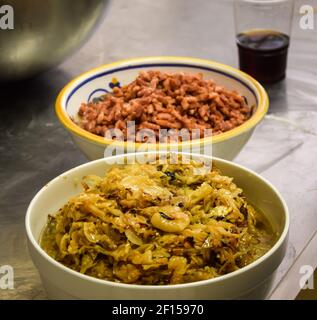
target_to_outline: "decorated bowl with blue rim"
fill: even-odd
[[[267,112],[269,104],[268,96],[265,90],[255,79],[235,68],[209,60],[186,57],[146,57],[119,61],[101,66],[81,74],[66,85],[61,91],[56,100],[56,113],[61,123],[69,132],[75,143],[84,154],[91,160],[98,159],[109,155],[109,145],[117,153],[152,151],[159,150],[179,151],[212,155],[218,157],[231,160],[239,153],[250,138],[255,128],[261,121]],[[233,90],[244,96],[248,104],[253,111],[251,118],[239,126],[229,131],[210,137],[177,143],[166,144],[140,143],[121,141],[113,141],[86,131],[77,124],[79,122],[78,113],[81,103],[97,101],[100,96],[112,92],[113,88],[126,85],[135,80],[139,72],[145,70],[156,70],[168,72],[202,73],[205,79],[212,79],[219,85],[229,90]]]

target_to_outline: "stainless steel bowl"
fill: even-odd
[[[106,8],[110,0],[22,0],[8,0],[4,3],[12,6],[14,13],[14,29],[0,30],[0,81],[19,80],[34,75],[51,67],[61,62],[71,53],[80,47],[93,31],[97,24],[101,21]]]

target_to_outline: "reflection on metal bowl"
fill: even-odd
[[[111,0],[48,0],[44,1],[40,0],[7,0],[6,4],[12,6],[14,13],[14,29],[0,30],[0,81],[19,80],[31,76],[48,69],[53,66],[61,62],[71,53],[78,49],[89,36],[99,22],[101,21],[106,8]]]

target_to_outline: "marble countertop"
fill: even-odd
[[[158,1],[138,0],[127,1],[115,0],[103,23],[83,48],[58,67],[29,81],[0,87],[1,108],[0,113],[0,176],[1,184],[0,207],[0,266],[11,265],[14,269],[14,290],[0,290],[0,299],[39,299],[46,298],[39,276],[31,261],[27,251],[24,221],[26,209],[33,196],[45,183],[64,171],[87,161],[74,145],[67,133],[57,121],[54,111],[54,101],[59,90],[72,78],[87,69],[123,58],[156,55],[171,55],[190,56],[211,59],[237,67],[237,51],[235,43],[231,0],[195,0],[162,0]],[[281,192],[288,204],[291,216],[291,226],[287,254],[277,273],[273,290],[268,299],[293,299],[299,291],[300,266],[307,265],[317,266],[317,168],[316,164],[317,148],[317,30],[301,30],[299,26],[299,12],[297,3],[292,35],[287,76],[286,80],[268,88],[271,103],[269,113],[235,161],[256,171],[271,181]],[[306,0],[306,4],[317,2]]]

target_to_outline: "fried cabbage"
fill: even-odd
[[[187,164],[130,164],[119,166],[114,166],[102,177],[92,175],[82,178],[83,192],[69,200],[56,214],[49,215],[47,224],[42,234],[40,243],[42,248],[57,261],[72,269],[87,275],[106,280],[130,284],[151,285],[164,285],[185,283],[209,279],[223,275],[244,267],[260,257],[272,247],[277,237],[263,214],[254,208],[243,196],[243,191],[237,187],[231,178],[225,176],[214,166],[209,170],[197,174],[197,169],[203,165],[192,160]]]

